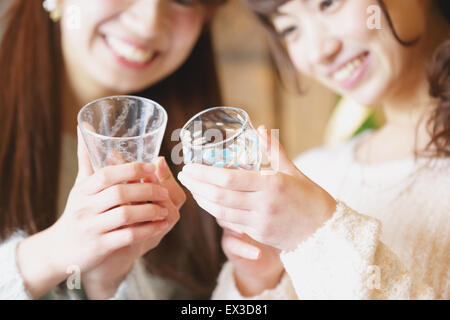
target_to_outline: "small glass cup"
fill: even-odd
[[[95,170],[111,165],[115,165],[133,162],[151,162],[158,156],[167,124],[168,117],[166,111],[157,103],[148,99],[134,96],[112,96],[93,101],[81,109],[78,115],[78,125],[88,149],[91,161]]]
[[[258,135],[253,126],[247,113],[243,109],[232,107],[216,107],[204,111],[196,115],[188,121],[181,131],[180,135],[183,147],[183,158],[185,164],[194,163],[202,164],[222,168],[228,168],[258,171],[260,169],[262,154],[259,145],[259,140]]]

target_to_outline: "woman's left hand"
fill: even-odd
[[[167,164],[165,159],[161,157],[156,161],[156,176],[152,177],[153,182],[158,183],[169,191],[170,200],[156,203],[168,210],[168,215],[166,219],[168,223],[166,228],[156,236],[140,243],[120,249],[110,255],[96,268],[87,272],[82,275],[82,282],[87,295],[89,299],[106,299],[113,296],[121,283],[132,268],[135,261],[149,251],[155,248],[169,231],[174,227],[180,217],[179,210],[186,200],[186,196],[183,190],[175,180]]]
[[[283,149],[276,140],[272,141],[267,129],[261,127],[259,131],[263,145],[267,151],[273,141],[272,150],[278,150],[278,171],[273,171],[271,175],[260,172],[224,169],[195,164],[185,166],[178,176],[181,183],[189,189],[200,206],[219,220],[225,227],[240,233],[245,233],[257,241],[284,251],[290,251],[296,249],[298,245],[309,237],[334,214],[337,202],[328,193],[301,173],[289,159]],[[268,154],[273,166],[275,156]]]

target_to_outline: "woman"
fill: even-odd
[[[179,127],[202,106],[220,104],[220,99],[213,60],[208,23],[221,0],[141,0],[137,1],[111,0],[86,1],[82,0],[44,1],[44,10],[42,1],[12,0],[4,17],[6,26],[0,49],[1,118],[0,123],[0,298],[36,299],[40,298],[139,299],[190,297],[194,298],[209,297],[220,269],[220,232],[212,219],[200,216],[189,198],[183,212],[183,219],[167,237],[179,218],[179,210],[187,197],[175,181],[165,160],[160,158],[155,166],[139,163],[106,168],[94,173],[82,139],[78,145],[78,176],[76,169],[76,115],[82,106],[94,99],[117,94],[136,94],[159,101],[169,112],[168,133]],[[169,134],[162,147],[162,155],[169,156],[172,145]],[[81,290],[70,290],[71,285],[77,288],[77,277],[81,271]],[[122,184],[123,181],[139,181],[146,180],[143,184]],[[143,205],[128,205],[148,201],[155,203]]]
[[[219,298],[240,298],[245,297],[319,299],[392,299],[450,298],[450,215],[450,160],[450,69],[450,42],[446,40],[449,34],[450,4],[445,0],[410,1],[384,0],[313,0],[309,1],[247,0],[270,34],[281,62],[294,70],[314,78],[340,94],[354,99],[364,105],[382,105],[388,122],[381,129],[363,133],[340,147],[319,148],[302,155],[293,164],[279,146],[279,155],[271,153],[271,160],[278,159],[278,171],[271,175],[189,165],[179,175],[179,179],[194,195],[199,204],[216,218],[225,229],[223,244],[230,261],[224,267],[214,297]],[[263,143],[269,146],[273,142],[267,129],[259,128]],[[377,27],[377,17],[382,23]]]

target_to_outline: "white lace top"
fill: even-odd
[[[421,157],[416,161],[412,158],[373,165],[360,164],[355,158],[355,145],[373,133],[369,130],[341,146],[315,149],[300,156],[296,161],[298,168],[340,202],[333,217],[309,239],[292,252],[285,252],[280,255],[287,271],[282,282],[273,290],[268,290],[256,298],[273,299],[340,299],[377,299],[450,298],[450,159],[434,159],[430,161]],[[221,273],[214,297],[219,299],[242,298],[233,282],[232,267],[228,262]]]

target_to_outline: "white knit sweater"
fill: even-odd
[[[436,159],[430,161],[420,157],[416,162],[413,158],[372,165],[360,164],[355,158],[355,146],[373,132],[367,131],[342,146],[315,149],[304,154],[295,161],[301,171],[331,194],[339,203],[333,217],[312,236],[292,252],[284,252],[280,255],[286,271],[283,281],[274,289],[265,291],[254,299],[417,299],[450,298],[450,159]],[[232,265],[227,263],[221,273],[213,299],[243,299],[234,282]]]

